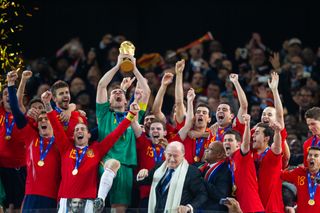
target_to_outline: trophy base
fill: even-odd
[[[133,71],[133,67],[134,69],[133,63],[129,60],[123,60],[123,61],[120,66],[120,69],[125,72],[129,72]]]

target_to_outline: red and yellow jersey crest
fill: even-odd
[[[89,148],[86,153],[87,157],[92,158],[95,156],[93,149],[91,149]]]

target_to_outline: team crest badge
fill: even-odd
[[[87,154],[88,157],[93,158],[94,157],[94,153],[92,149],[88,149],[86,154]]]

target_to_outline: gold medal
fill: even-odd
[[[10,140],[11,138],[11,136],[10,135],[6,135],[5,138],[6,140]]]
[[[66,131],[68,128],[69,127],[64,125],[64,130]]]
[[[38,164],[39,168],[40,167],[44,166],[44,161],[43,160],[39,160],[37,164]]]
[[[201,159],[197,156],[195,156],[194,159],[195,162],[199,162],[200,160]]]
[[[235,193],[237,189],[236,185],[234,184],[232,187],[232,196],[235,196]]]
[[[77,175],[78,173],[78,169],[74,169],[72,172],[72,175]]]
[[[314,199],[310,199],[308,202],[309,205],[311,206],[315,205],[315,200]]]

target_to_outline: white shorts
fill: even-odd
[[[59,208],[58,213],[93,213],[93,200],[76,198],[61,198],[59,204]]]

